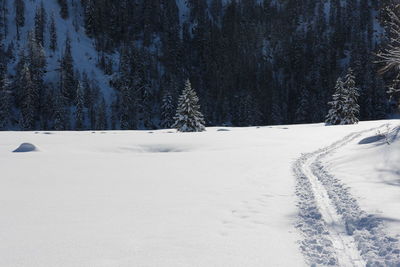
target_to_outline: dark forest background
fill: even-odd
[[[3,45],[0,49],[0,74],[3,78],[0,84],[3,88],[0,121],[3,129],[53,129],[57,130],[78,129],[153,129],[171,126],[178,97],[188,77],[200,99],[201,108],[208,126],[217,125],[249,126],[256,125],[323,122],[328,111],[336,80],[351,67],[356,78],[356,83],[361,95],[359,99],[361,120],[382,119],[392,112],[385,81],[378,73],[379,66],[376,55],[386,42],[384,9],[390,1],[364,0],[243,0],[239,1],[201,0],[174,1],[168,0],[80,0],[78,9],[71,8],[74,1],[58,0],[61,19],[69,19],[79,10],[86,34],[93,39],[98,55],[98,66],[110,80],[109,84],[113,91],[112,97],[105,99],[95,82],[84,73],[77,73],[73,66],[80,63],[70,55],[74,45],[65,37],[59,71],[59,80],[48,83],[43,77],[46,64],[46,56],[43,38],[55,39],[57,31],[49,11],[42,5],[43,10],[36,15],[33,29],[23,56],[16,48]],[[17,57],[16,72],[11,75],[6,65]],[[15,24],[21,23],[17,18],[32,10],[19,11],[17,6]],[[187,12],[183,12],[182,4],[188,7]]]

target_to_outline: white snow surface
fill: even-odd
[[[400,146],[400,125],[390,124],[378,130],[363,134],[360,138],[331,155],[324,160],[324,164],[330,172],[349,186],[352,194],[359,197],[358,201],[362,209],[384,221],[388,233],[393,235],[400,234]]]
[[[296,194],[297,177],[293,171],[293,164],[306,153],[317,151],[351,134],[389,124],[391,131],[391,145],[372,143],[358,145],[367,137],[374,134],[374,130],[353,136],[322,160],[328,170],[351,189],[351,193],[365,212],[377,214],[384,219],[383,225],[392,237],[400,235],[400,192],[398,166],[400,144],[394,133],[396,126],[400,125],[400,120],[366,122],[348,126],[326,126],[322,124],[249,128],[209,128],[203,133],[177,133],[173,130],[146,131],[70,132],[0,132],[0,165],[2,169],[0,179],[0,266],[230,266],[308,266],[311,262],[301,249],[301,242],[305,237],[296,225],[299,220],[299,198]],[[16,148],[25,142],[41,149],[33,153],[12,153]],[[320,198],[327,200],[330,188],[322,190]],[[350,236],[344,244],[357,248]],[[332,255],[339,256],[338,263],[345,262],[333,248]],[[333,214],[332,220],[340,220],[337,214]],[[332,207],[325,209],[320,207],[323,214]],[[343,237],[339,231],[337,240]],[[325,237],[331,240],[332,234]]]

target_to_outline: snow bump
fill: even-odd
[[[35,152],[39,151],[36,146],[30,143],[22,143],[18,148],[13,151],[15,153],[22,153],[31,152]]]

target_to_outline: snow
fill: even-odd
[[[22,153],[38,151],[38,150],[35,145],[28,143],[24,143],[22,144],[18,147],[18,148],[13,151],[13,152],[18,153]]]
[[[339,140],[348,140],[321,160],[334,175],[351,188],[351,193],[365,211],[372,212],[379,209],[383,218],[393,218],[383,222],[392,237],[399,234],[399,186],[381,182],[380,169],[391,170],[392,174],[384,176],[391,184],[399,179],[395,163],[399,156],[399,143],[393,135],[393,145],[357,144],[373,133],[369,130],[388,123],[393,130],[400,120],[364,122],[356,125],[326,127],[322,124],[248,128],[209,128],[203,133],[177,133],[172,130],[144,131],[70,132],[0,132],[0,165],[2,169],[0,180],[0,208],[2,212],[0,223],[1,250],[0,266],[259,266],[309,266],[310,259],[300,251],[304,234],[296,226],[299,220],[299,198],[296,192],[298,178],[293,171],[293,164],[306,153],[318,151]],[[40,153],[12,153],[21,143],[30,143],[40,148]],[[322,182],[315,181],[326,190],[321,199],[326,200],[329,190]],[[328,200],[334,219],[340,220]],[[356,248],[353,238],[348,236],[348,244]],[[354,134],[351,140],[345,137],[362,131],[366,134]]]
[[[383,221],[389,234],[394,235],[400,234],[400,203],[399,199],[400,183],[400,152],[399,125],[391,124],[378,130],[366,133],[358,140],[355,140],[350,144],[329,157],[324,162],[329,170],[336,176],[342,178],[351,189],[352,194],[359,197],[359,203],[362,209]]]

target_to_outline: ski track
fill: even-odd
[[[349,190],[340,180],[329,174],[322,164],[324,158],[344,146],[358,138],[363,134],[387,126],[387,124],[379,127],[350,134],[329,146],[312,153],[302,155],[294,164],[293,170],[297,180],[296,193],[298,197],[299,217],[296,226],[302,233],[303,239],[300,243],[300,247],[308,262],[312,265],[349,266],[391,266],[400,267],[400,248],[398,239],[390,237],[385,234],[383,222],[379,219],[361,210],[355,198],[351,196]]]

